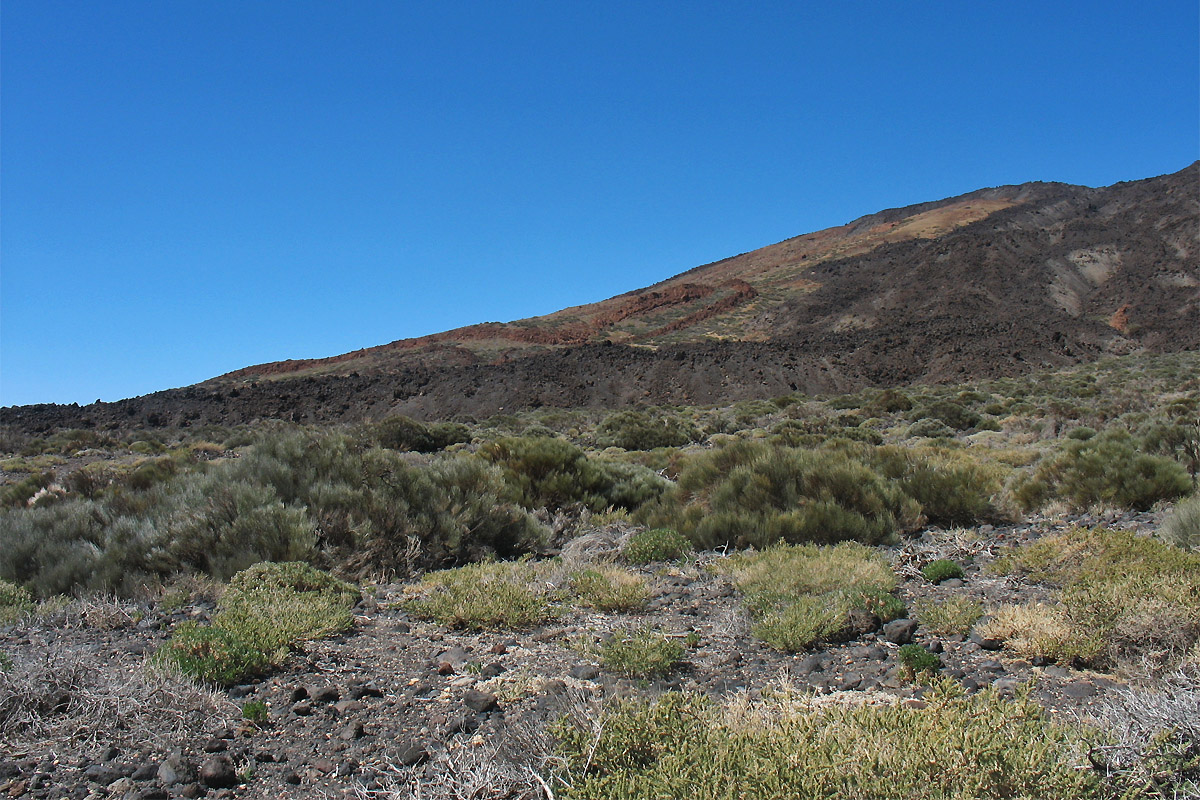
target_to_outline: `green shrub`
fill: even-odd
[[[269,710],[267,704],[262,701],[249,701],[242,706],[242,718],[248,722],[258,726],[265,724],[269,719]]]
[[[354,622],[351,610],[361,596],[356,588],[304,563],[259,563],[235,575],[222,599],[220,610],[214,619],[214,626],[232,633],[277,661],[276,655],[298,642],[320,638],[350,629]]]
[[[1110,795],[1094,771],[1080,768],[1090,740],[1075,729],[1057,723],[1025,696],[1009,701],[990,691],[968,697],[945,681],[926,695],[927,708],[812,703],[807,695],[776,691],[755,702],[739,698],[723,707],[703,695],[668,692],[651,701],[633,701],[609,706],[598,720],[562,721],[554,731],[560,743],[562,800],[655,800],[679,796],[701,800],[782,800],[786,798],[910,798],[914,800],[944,800],[951,798],[1061,798],[1065,800],[1099,800]]]
[[[909,680],[913,680],[917,676],[923,674],[931,675],[941,669],[941,660],[939,655],[930,651],[918,644],[911,643],[900,646],[897,654],[901,665],[902,674]]]
[[[931,583],[936,584],[949,579],[961,579],[964,574],[962,567],[955,562],[945,559],[939,559],[926,564],[921,570],[922,576]]]
[[[698,455],[682,466],[677,487],[644,515],[652,525],[677,528],[699,546],[706,549],[727,545],[764,547],[778,541],[797,542],[834,542],[848,539],[871,543],[882,542],[899,529],[910,528],[920,516],[918,504],[867,466],[842,452],[801,450],[743,441]]]
[[[678,560],[693,551],[691,542],[681,534],[669,528],[655,528],[632,534],[622,552],[624,559],[632,564],[641,565],[653,562]]]
[[[665,676],[679,664],[686,651],[686,646],[659,629],[650,627],[642,627],[618,632],[600,647],[599,653],[602,667],[613,672],[631,677],[652,678]]]
[[[544,581],[540,581],[537,566],[525,561],[476,564],[429,574],[422,581],[423,594],[408,601],[405,608],[414,616],[435,621],[448,627],[477,630],[530,628],[550,618],[551,614]]]
[[[929,418],[922,418],[910,425],[907,431],[907,435],[912,438],[947,438],[954,437],[955,430],[939,419]]]
[[[619,567],[597,567],[573,573],[570,577],[570,587],[582,605],[604,612],[625,612],[637,610],[644,607],[649,596],[649,590],[643,578]]]
[[[1025,657],[1046,657],[1063,663],[1108,670],[1128,664],[1158,663],[1166,667],[1197,646],[1200,636],[1200,555],[1187,553],[1155,539],[1124,531],[1079,528],[1043,538],[998,560],[993,567],[1001,572],[1014,572],[1058,588],[1054,604],[1031,604],[1001,607],[980,629],[981,634],[1004,640],[1006,648]]]
[[[884,477],[896,481],[903,491],[920,505],[921,512],[929,522],[943,526],[967,525],[1003,517],[993,499],[1000,494],[1008,469],[1001,466],[980,464],[969,454],[934,448],[888,446],[877,448],[871,452],[871,463]]]
[[[689,422],[667,414],[652,415],[641,411],[627,410],[610,414],[597,428],[597,444],[601,447],[617,447],[627,450],[648,450],[661,447],[679,447],[700,439],[700,431]]]
[[[186,675],[201,681],[222,686],[232,686],[267,670],[270,660],[267,654],[246,642],[235,634],[217,627],[200,627],[192,623],[185,623],[174,629],[170,640],[157,651],[156,660],[173,665]]]
[[[881,391],[863,408],[864,412],[871,416],[903,411],[909,411],[914,406],[910,397],[902,391],[894,388],[889,388]]]
[[[0,487],[0,507],[6,508],[23,506],[42,489],[47,487],[55,480],[55,474],[52,470],[32,474],[15,483]]]
[[[798,652],[821,642],[840,639],[848,627],[850,611],[857,609],[869,610],[884,620],[896,619],[903,611],[903,603],[896,599],[884,599],[896,588],[897,578],[882,556],[870,548],[847,542],[833,547],[799,546],[775,546],[757,553],[738,554],[721,565],[744,596],[746,608],[752,618],[754,635],[783,652]]]
[[[1160,535],[1164,540],[1184,550],[1200,550],[1200,494],[1181,501],[1162,524]]]
[[[965,431],[978,425],[981,420],[980,415],[957,402],[948,400],[940,400],[924,405],[918,406],[910,411],[909,418],[914,421],[923,420],[937,420],[955,431]]]
[[[229,686],[259,674],[282,662],[296,643],[319,638],[349,629],[354,624],[351,609],[360,596],[356,588],[302,563],[261,563],[253,566],[235,575],[222,599],[221,606],[210,627],[200,627],[189,623],[177,627],[170,640],[159,649],[155,658],[174,665],[186,674],[199,680]]]
[[[930,601],[916,604],[913,613],[923,629],[938,635],[966,635],[983,615],[983,607],[980,602],[964,597],[954,596],[941,601]]]
[[[21,586],[4,580],[0,580],[0,625],[10,624],[34,608],[32,598],[28,590]]]
[[[1170,459],[1139,452],[1130,433],[1117,429],[1111,429],[1086,440],[1068,440],[1058,453],[1043,460],[1031,474],[1024,475],[1014,487],[1014,497],[1027,509],[1037,508],[1052,498],[1064,499],[1080,510],[1099,504],[1147,511],[1156,501],[1182,496],[1190,490],[1190,481],[1183,467]]]

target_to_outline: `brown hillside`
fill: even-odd
[[[400,412],[430,418],[541,406],[615,406],[632,403],[717,403],[752,397],[851,390],[862,386],[997,376],[1090,360],[1108,354],[1200,349],[1200,161],[1175,174],[1101,188],[1038,183],[981,190],[961,197],[883,212],[690,270],[656,285],[600,302],[512,323],[487,323],[321,359],[278,362],[239,370],[196,386],[88,408],[39,406],[0,410],[0,422],[34,430],[85,425],[239,423],[271,418],[317,421],[372,418]]]

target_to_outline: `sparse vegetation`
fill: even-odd
[[[940,601],[929,601],[916,604],[913,611],[922,628],[937,635],[967,635],[984,613],[983,606],[979,601],[959,596],[953,596]]]
[[[924,566],[921,570],[922,576],[931,583],[937,584],[950,579],[961,579],[964,575],[962,567],[955,562],[947,559],[937,559]]]
[[[598,651],[602,665],[606,670],[630,677],[645,678],[655,678],[665,676],[676,667],[686,652],[685,644],[661,630],[650,626],[644,626],[615,632],[612,637],[602,644]]]
[[[451,628],[463,628],[476,630],[528,628],[550,617],[551,613],[547,591],[537,580],[537,566],[526,561],[476,564],[430,574],[422,580],[423,593],[408,602],[407,609],[415,616],[436,621]]]
[[[969,697],[944,682],[928,695],[927,708],[911,709],[896,705],[819,705],[806,695],[783,690],[754,703],[743,699],[722,707],[702,696],[668,693],[653,701],[628,702],[611,707],[594,725],[582,726],[564,722],[557,729],[565,765],[559,797],[579,799],[647,800],[664,797],[727,798],[735,786],[736,796],[751,800],[790,797],[900,797],[935,800],[951,797],[1104,799],[1108,792],[1083,758],[1090,741],[1073,729],[1050,721],[1036,704],[1023,697],[1011,702],[989,692]]]
[[[622,555],[628,563],[642,565],[654,562],[678,560],[693,551],[692,543],[684,536],[669,528],[654,528],[633,534],[622,551]]]
[[[610,566],[598,566],[593,568],[573,573],[570,577],[570,587],[572,592],[582,605],[601,611],[610,612],[630,612],[643,608],[649,596],[649,590],[643,578],[622,568]]]

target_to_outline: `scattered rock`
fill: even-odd
[[[898,619],[884,625],[883,630],[883,634],[886,640],[894,644],[907,644],[911,642],[918,627],[917,621],[910,619]]]
[[[231,759],[226,755],[217,755],[205,761],[200,769],[199,776],[200,782],[209,788],[231,788],[237,785],[239,781]]]

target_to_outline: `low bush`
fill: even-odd
[[[911,643],[900,646],[897,656],[901,666],[901,674],[908,680],[914,680],[919,676],[931,676],[941,669],[942,663],[939,655],[930,651],[918,644]]]
[[[1087,440],[1068,440],[1057,453],[1044,459],[1034,470],[1019,477],[1013,488],[1014,497],[1026,510],[1038,508],[1053,499],[1065,500],[1077,509],[1084,510],[1095,505],[1147,510],[1157,501],[1182,496],[1190,490],[1191,482],[1184,468],[1171,459],[1140,452],[1130,433],[1119,429],[1109,429]]]
[[[644,607],[649,596],[649,590],[644,579],[633,573],[619,567],[601,566],[573,573],[569,580],[571,589],[580,604],[603,612],[626,612],[638,610]]]
[[[1082,757],[1091,741],[1077,730],[1052,721],[1038,705],[1023,696],[1012,702],[990,691],[967,697],[947,681],[926,694],[926,708],[910,708],[900,705],[817,704],[807,695],[778,690],[755,702],[741,697],[724,706],[700,694],[665,693],[655,700],[626,702],[609,707],[598,720],[575,722],[564,720],[556,729],[563,764],[556,795],[566,800],[655,800],[666,797],[687,797],[699,800],[857,797],[941,800],[948,798],[1051,798],[1078,800],[1108,798],[1108,790]]]
[[[0,580],[0,625],[10,624],[34,608],[32,598],[28,590],[21,586],[4,580]]]
[[[897,585],[897,577],[882,556],[872,549],[853,543],[844,543],[831,547],[778,545],[756,553],[737,554],[718,567],[730,574],[736,587],[743,593],[746,607],[754,623],[753,630],[756,637],[785,652],[798,652],[823,641],[837,640],[847,632],[850,622],[850,612],[859,609],[876,614],[881,621],[903,611],[903,604],[894,598],[886,600]]]
[[[1003,606],[980,630],[981,634],[1005,640],[1006,647],[1026,657],[1038,657],[1101,669],[1112,669],[1127,664],[1169,666],[1195,647],[1200,637],[1200,555],[1186,553],[1154,539],[1138,536],[1132,532],[1077,528],[1020,548],[995,563],[997,571],[1023,574],[1028,579],[1058,587],[1057,603],[1050,605]]]
[[[655,678],[667,675],[678,665],[686,652],[685,644],[657,628],[645,626],[624,631],[619,631],[599,647],[599,654],[602,667],[609,671],[630,677],[645,678]]]
[[[955,562],[947,559],[938,559],[925,565],[921,570],[922,576],[931,583],[937,584],[949,579],[961,579],[964,574],[962,567]]]
[[[940,400],[914,407],[909,413],[909,418],[914,421],[935,420],[956,431],[965,431],[978,425],[981,419],[979,414],[957,402],[949,400]]]
[[[1195,495],[1180,502],[1162,524],[1159,534],[1163,540],[1185,550],[1200,550],[1200,495]]]
[[[551,610],[545,582],[539,580],[538,567],[528,561],[475,564],[429,574],[422,581],[422,594],[407,601],[406,609],[416,617],[432,620],[451,628],[478,630],[529,628],[551,617]]]
[[[640,565],[656,562],[677,560],[694,551],[691,543],[686,537],[669,528],[654,528],[633,534],[622,551],[623,558],[631,564]]]
[[[668,414],[651,414],[634,409],[612,413],[597,427],[597,444],[601,447],[617,447],[627,450],[648,450],[661,447],[679,447],[700,439],[701,434],[698,428],[690,422]]]
[[[937,635],[966,635],[983,615],[983,607],[981,603],[966,597],[954,596],[941,601],[928,601],[916,604],[914,608],[914,615],[922,628]]]
[[[282,662],[296,643],[316,639],[348,629],[354,625],[351,609],[360,596],[356,588],[302,563],[261,563],[253,566],[235,575],[222,599],[220,609],[209,628],[187,623],[176,628],[170,640],[159,649],[155,656],[158,661],[171,664],[193,678],[223,686],[229,686],[259,674]]]
[[[933,439],[950,438],[955,435],[955,430],[939,419],[927,418],[922,418],[911,424],[907,430],[907,436],[911,438],[929,438]]]
[[[944,526],[967,525],[1004,518],[995,499],[1001,494],[1008,469],[1000,465],[980,463],[968,454],[939,448],[886,446],[874,449],[870,454],[871,465],[884,477],[896,481],[905,494],[917,502],[927,521]]]
[[[454,423],[436,423],[426,424],[402,415],[395,415],[375,424],[366,426],[364,431],[367,438],[382,447],[395,450],[427,453],[436,452],[453,444],[471,441],[471,429],[465,425]]]
[[[51,484],[55,478],[55,474],[52,470],[29,475],[17,482],[0,487],[0,507],[7,508],[23,506],[41,490]]]
[[[643,514],[651,525],[676,528],[705,550],[725,545],[765,547],[778,541],[830,543],[849,539],[874,544],[914,525],[920,516],[918,504],[866,465],[843,452],[802,450],[743,440],[692,458],[682,466],[677,486]]]

